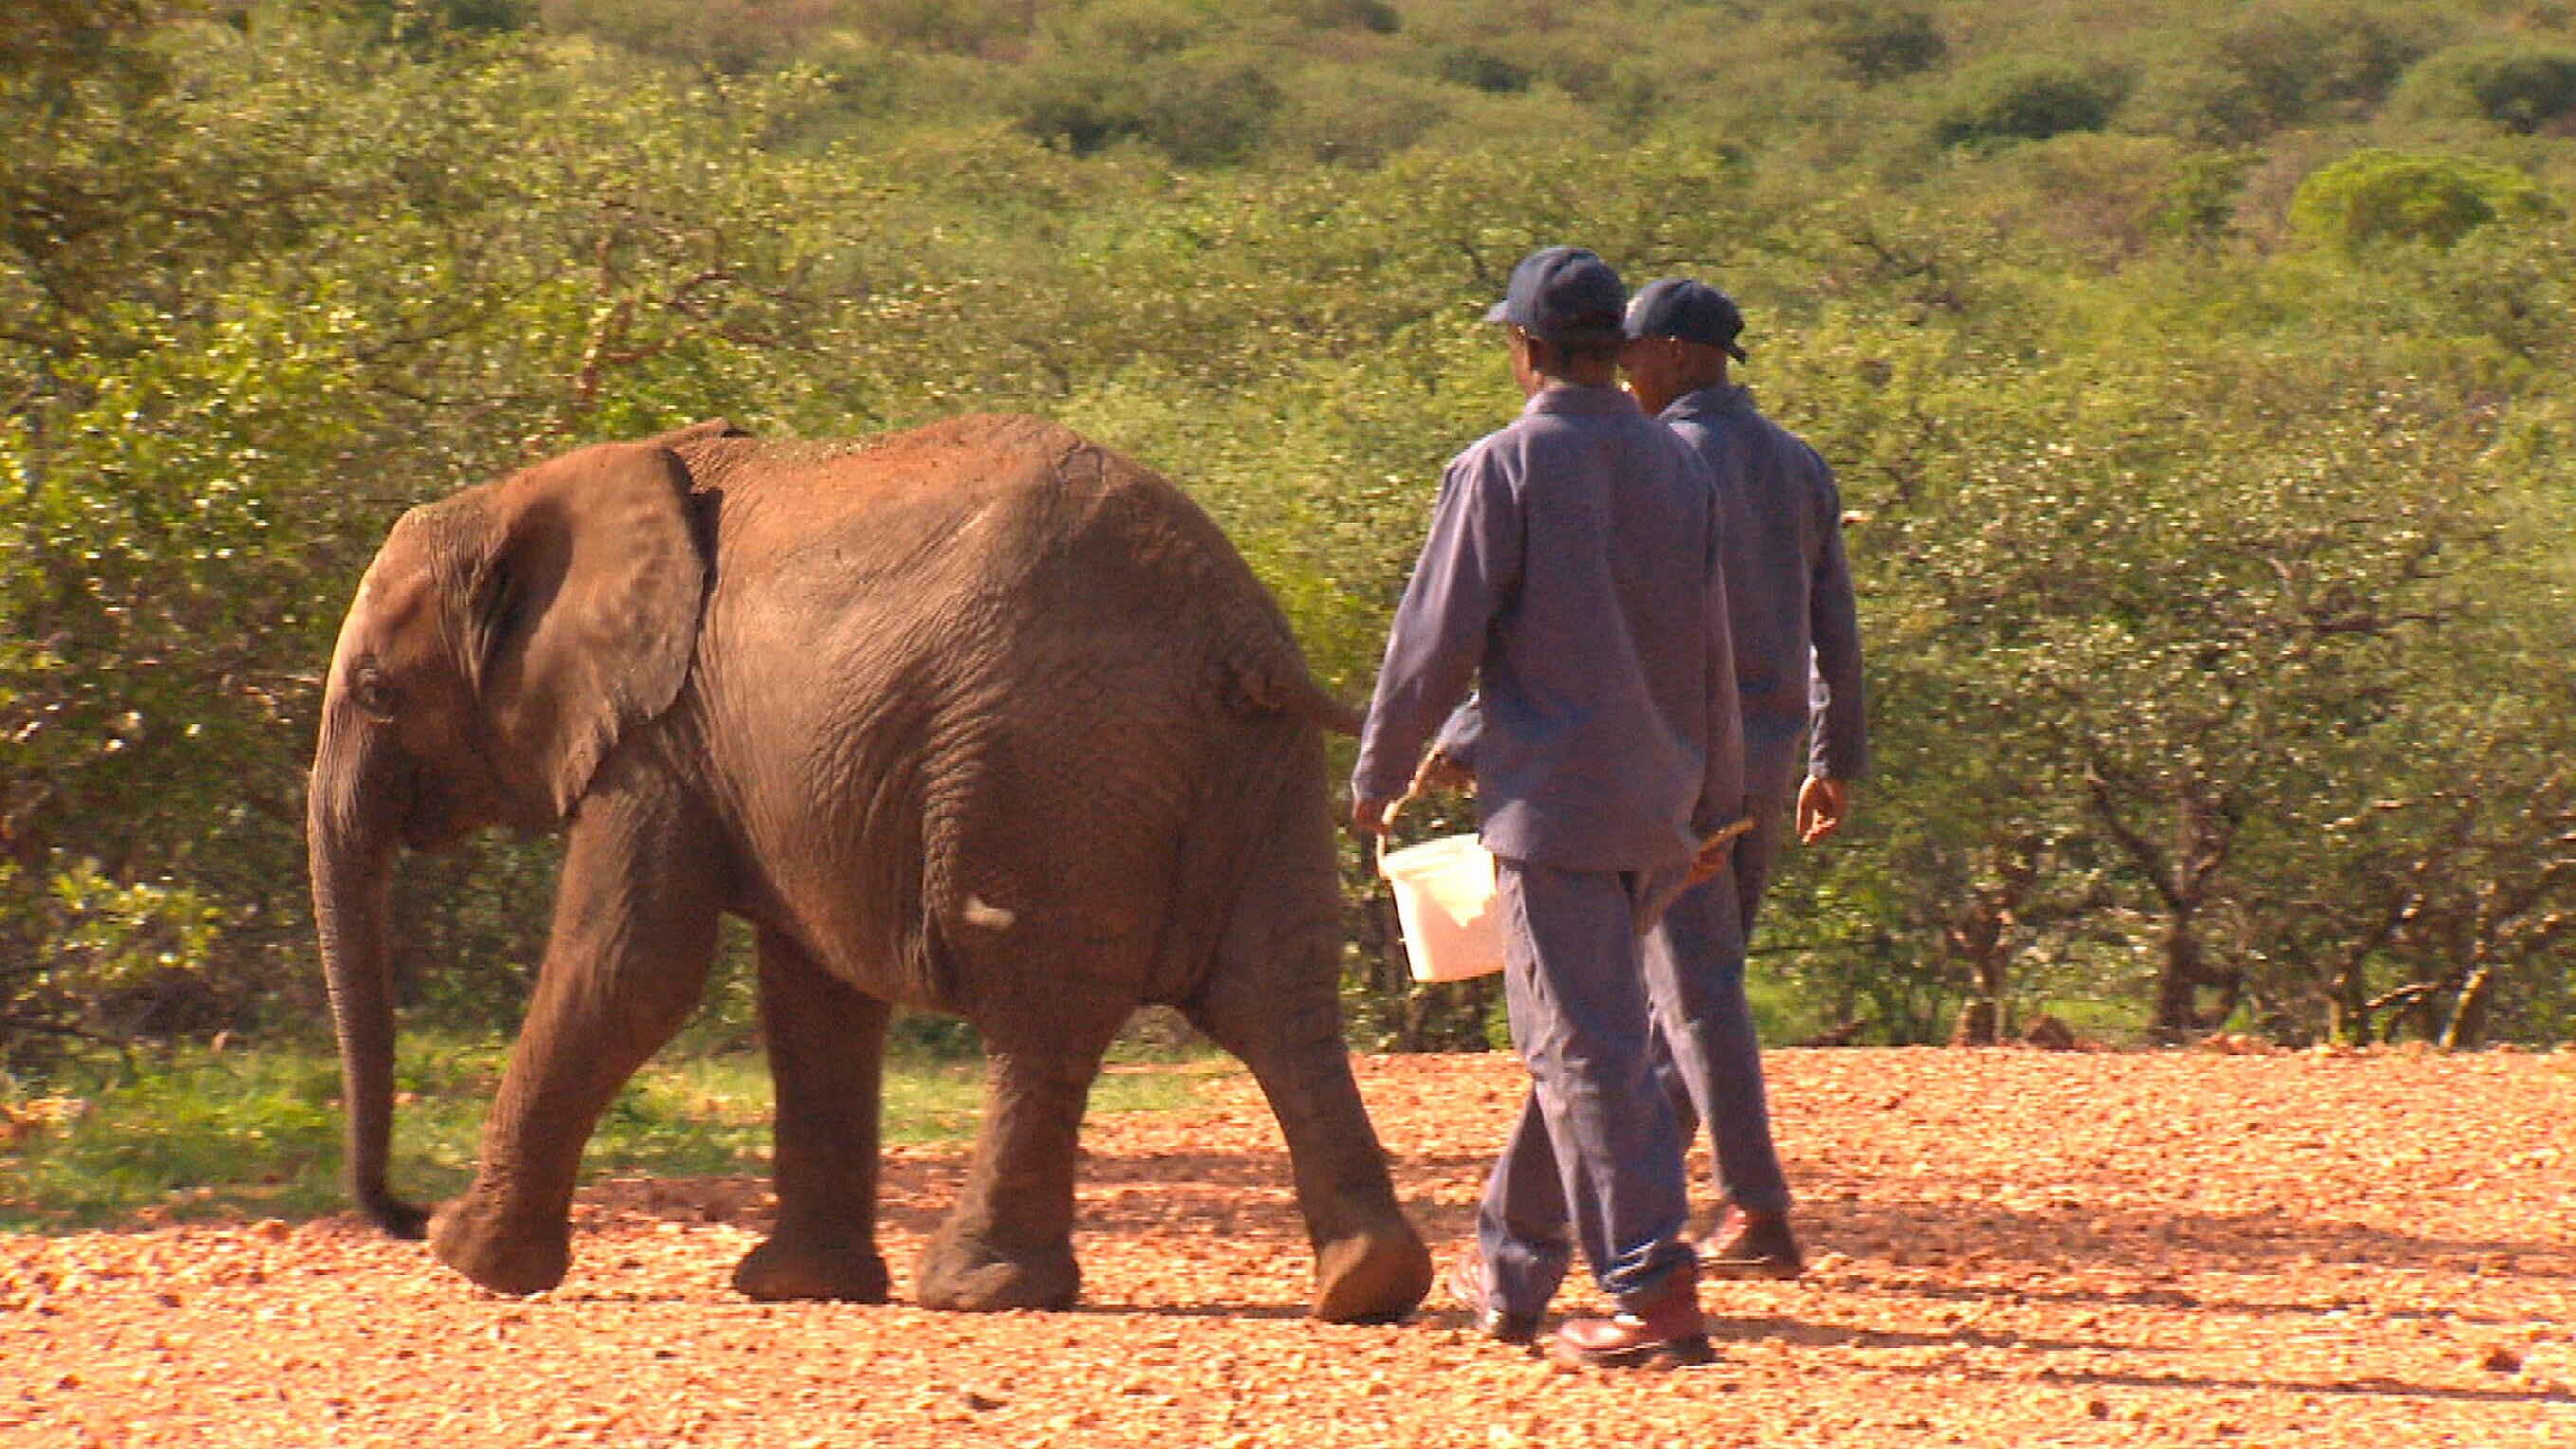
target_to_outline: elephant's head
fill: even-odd
[[[393,1196],[386,1178],[392,1106],[394,1030],[388,971],[389,900],[396,845],[434,850],[486,825],[549,830],[569,817],[623,732],[669,708],[688,677],[708,568],[690,500],[690,477],[671,446],[721,424],[650,442],[592,447],[411,512],[397,523],[359,585],[333,652],[308,800],[308,845],[316,921],[343,1063],[349,1185],[365,1216],[390,1234],[419,1237],[425,1214]]]

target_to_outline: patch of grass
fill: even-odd
[[[220,1214],[300,1215],[328,1210],[339,1158],[337,1114],[328,1104],[338,1088],[336,1066],[297,1055],[205,1055],[45,1102],[42,1120],[21,1119],[21,1134],[0,1166],[0,1226],[23,1229],[93,1227],[125,1219]]]
[[[343,1210],[338,1065],[332,1057],[289,1050],[181,1053],[118,1079],[102,1079],[65,1097],[0,1102],[0,1230],[59,1231],[233,1216],[311,1217]],[[585,1153],[585,1173],[677,1177],[766,1172],[770,1153],[771,1082],[758,1054],[735,1053],[649,1063],[608,1107]],[[499,1043],[417,1036],[406,1039],[398,1066],[393,1178],[397,1190],[422,1201],[453,1195],[470,1177],[482,1120],[507,1052]],[[896,1059],[884,1080],[883,1137],[890,1144],[961,1142],[974,1133],[982,1104],[981,1064]],[[1187,1110],[1215,1061],[1112,1065],[1090,1094],[1092,1115]]]

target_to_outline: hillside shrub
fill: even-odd
[[[539,0],[347,0],[349,17],[417,50],[455,38],[485,37],[532,29],[540,20]]]
[[[2473,117],[2517,133],[2530,134],[2576,112],[2576,50],[2500,42],[2456,46],[2425,59],[2408,72],[2397,96],[2398,107],[2409,114],[2431,117]]]
[[[2162,233],[2206,242],[2226,232],[2234,225],[2247,174],[2258,158],[2252,151],[2223,149],[2187,155],[2177,166],[2165,186],[2152,224]]]
[[[1121,64],[1099,54],[1055,57],[1029,68],[1018,91],[1019,124],[1031,134],[1085,156],[1123,139],[1146,142],[1186,165],[1237,160],[1265,140],[1271,118],[1283,102],[1283,93],[1257,58],[1220,49],[1195,49],[1174,54],[1152,54]]]
[[[591,35],[645,57],[694,70],[703,69],[740,77],[790,64],[819,36],[831,15],[830,0],[802,0],[781,4],[760,4],[746,0],[545,0],[543,12],[548,29],[561,33]],[[492,7],[500,0],[448,0],[450,4]]]
[[[1853,78],[1865,85],[1874,85],[1939,68],[1948,59],[1948,48],[1937,21],[1928,13],[1910,6],[1877,0],[1819,0],[1810,11],[1821,32],[1821,43]]]
[[[1004,42],[1021,38],[1026,28],[1026,7],[1009,0],[846,0],[841,11],[864,34],[881,45],[954,54],[977,54],[993,50]]]
[[[1395,6],[1387,0],[1286,0],[1281,8],[1303,25],[1316,30],[1360,30],[1378,34],[1394,34],[1402,28],[1401,16]]]
[[[1527,90],[1534,76],[1529,68],[1484,49],[1473,47],[1460,47],[1444,52],[1437,65],[1441,77],[1454,83],[1491,94],[1512,93]]]
[[[2290,215],[2293,228],[2352,253],[2380,243],[2421,243],[2445,249],[2470,232],[2504,218],[2535,215],[2547,209],[2546,196],[2529,176],[2515,169],[2463,157],[2370,149],[2354,153],[2312,174],[2294,195]]]
[[[2205,140],[2248,140],[2283,128],[2360,120],[2376,111],[2408,68],[2433,47],[2426,22],[2400,17],[2376,6],[2332,0],[2288,0],[2247,8],[2233,24],[2213,34],[2182,84],[2182,124]]]
[[[2016,59],[1984,67],[1964,78],[1934,124],[1934,139],[1943,146],[1986,145],[2022,140],[2044,140],[2064,133],[2102,130],[2120,101],[2114,82],[2058,61]]]
[[[1365,166],[1376,165],[1411,148],[1449,115],[1440,85],[1423,77],[1379,77],[1345,68],[1317,66],[1294,78],[1285,87],[1286,99],[1270,130],[1275,143],[1300,150],[1319,161]]]

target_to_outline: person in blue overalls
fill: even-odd
[[[1804,1263],[1788,1219],[1790,1197],[1772,1139],[1759,1052],[1743,984],[1747,941],[1793,812],[1800,841],[1814,844],[1835,832],[1848,816],[1850,783],[1867,768],[1867,743],[1857,610],[1843,545],[1841,500],[1829,468],[1806,443],[1756,412],[1748,390],[1729,381],[1729,360],[1744,362],[1742,313],[1729,296],[1696,280],[1670,276],[1641,287],[1628,308],[1623,364],[1640,405],[1676,431],[1709,466],[1721,489],[1730,622],[1743,720],[1746,788],[1753,827],[1732,853],[1729,873],[1674,904],[1649,948],[1699,965],[1691,995],[1699,1030],[1667,1035],[1686,1139],[1696,1117],[1710,1124],[1721,1196],[1730,1204],[1729,1219],[1701,1254],[1702,1269],[1723,1277],[1796,1277]],[[1797,783],[1800,734],[1808,735],[1806,779]]]
[[[1657,1066],[1687,1142],[1701,1119],[1710,1122],[1720,1191],[1731,1219],[1699,1257],[1703,1272],[1722,1277],[1795,1277],[1804,1263],[1788,1221],[1789,1193],[1771,1136],[1759,1051],[1744,987],[1745,937],[1777,856],[1802,730],[1812,731],[1808,777],[1796,793],[1796,827],[1810,844],[1837,830],[1848,812],[1848,781],[1866,766],[1866,742],[1856,613],[1840,535],[1840,501],[1829,471],[1809,447],[1753,411],[1746,391],[1727,382],[1727,359],[1743,360],[1741,314],[1728,297],[1696,281],[1668,277],[1642,288],[1628,306],[1622,360],[1638,402],[1672,427],[1709,466],[1720,496],[1726,587],[1743,724],[1749,833],[1713,878],[1684,892],[1646,938],[1644,954]],[[1536,1114],[1526,1108],[1502,1154],[1486,1215],[1503,1225],[1507,1242],[1483,1248],[1498,1264],[1563,1263],[1568,1213],[1549,1139]],[[1479,703],[1471,700],[1443,729],[1425,777],[1450,784],[1473,766],[1483,730]],[[1486,1332],[1510,1338],[1529,1325],[1496,1307],[1478,1277],[1453,1272],[1450,1291],[1475,1309]],[[1544,1301],[1553,1279],[1529,1284],[1519,1301]]]
[[[1530,1103],[1556,1165],[1563,1209],[1554,1238],[1526,1244],[1502,1219],[1507,1182],[1499,1162],[1467,1267],[1486,1331],[1527,1341],[1566,1267],[1565,1222],[1616,1314],[1561,1324],[1549,1352],[1568,1366],[1623,1367],[1703,1362],[1711,1355],[1696,1297],[1697,1261],[1683,1235],[1687,1205],[1682,1130],[1652,1063],[1640,939],[1701,861],[1699,840],[1743,814],[1741,745],[1715,482],[1698,456],[1615,385],[1626,297],[1616,274],[1592,253],[1555,246],[1523,258],[1489,320],[1508,324],[1513,372],[1528,401],[1519,419],[1464,450],[1447,468],[1422,555],[1396,612],[1353,775],[1353,829],[1380,835],[1434,732],[1476,679],[1482,704],[1475,772],[1481,838],[1497,860],[1498,909],[1505,927],[1505,997],[1515,1043],[1532,1076]]]

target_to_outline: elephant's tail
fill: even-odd
[[[1364,722],[1364,713],[1333,696],[1308,673],[1292,642],[1272,636],[1252,647],[1238,650],[1228,662],[1228,700],[1244,713],[1286,713],[1302,718],[1327,731],[1357,737]]]

